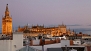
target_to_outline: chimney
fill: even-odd
[[[73,40],[70,40],[70,45],[73,45]]]
[[[30,46],[33,46],[33,40],[30,41]]]

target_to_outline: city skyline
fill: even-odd
[[[13,20],[13,26],[19,26],[19,25],[23,26],[27,24],[27,23],[31,25],[34,24],[32,25],[37,25],[37,24],[41,25],[45,24],[43,25],[57,25],[62,24],[62,22],[67,25],[76,25],[74,24],[79,25],[91,25],[90,22],[91,12],[90,14],[91,10],[90,7],[91,5],[90,0],[86,1],[86,0],[75,1],[71,0],[67,1],[61,0],[48,0],[44,1],[40,0],[36,1],[32,0],[26,0],[28,1],[22,0],[13,0],[15,1],[8,0],[10,1],[5,0],[1,0],[0,3],[0,8],[1,6],[0,11],[0,15],[1,15],[0,19],[1,21],[2,19],[2,14],[4,18],[5,7],[7,3],[8,4],[9,4],[10,17],[11,16]],[[0,20],[0,25],[1,24],[2,24],[1,22]],[[1,28],[1,25],[0,26]]]

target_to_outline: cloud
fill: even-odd
[[[79,24],[74,24],[72,25],[66,25],[69,26],[83,26]]]

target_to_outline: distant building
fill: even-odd
[[[71,40],[78,39],[82,39],[82,36],[67,36],[67,39]]]
[[[18,27],[17,32],[23,32],[24,34],[24,36],[38,36],[40,34],[50,34],[51,36],[55,36],[68,35],[74,35],[74,33],[73,33],[69,30],[67,30],[66,25],[62,24],[63,25],[59,25],[56,27],[44,27],[44,25],[42,26],[38,26],[40,25],[29,27],[28,25],[23,27],[18,26],[20,27]]]
[[[6,6],[5,16],[2,18],[2,34],[11,35],[12,33],[12,19],[9,14],[8,3]]]

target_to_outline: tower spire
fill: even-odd
[[[10,35],[11,36],[13,31],[12,24],[12,19],[9,15],[8,3],[7,5],[6,3],[5,13],[4,17],[2,19],[2,34]]]
[[[9,16],[9,13],[8,4],[6,5],[5,16]]]
[[[10,11],[8,9],[8,3],[6,6],[6,11]]]

